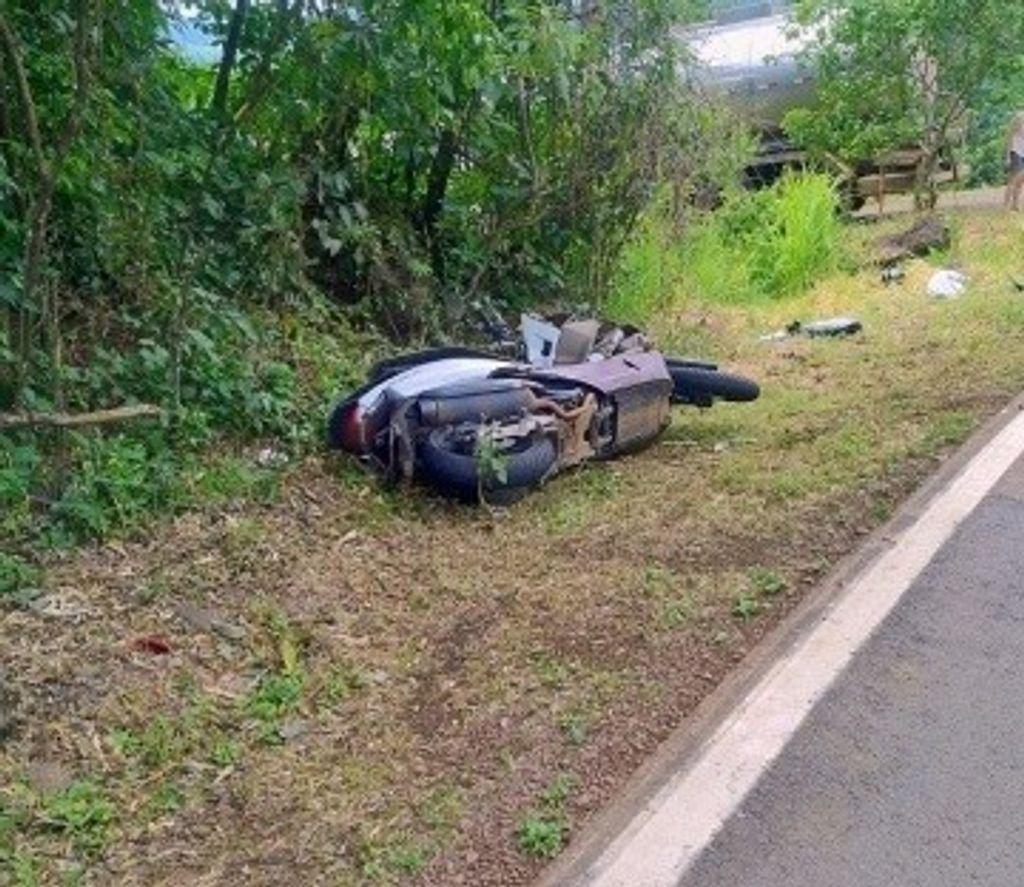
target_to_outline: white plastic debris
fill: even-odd
[[[903,266],[899,265],[890,265],[883,268],[881,275],[881,279],[883,283],[888,284],[898,283],[904,280],[906,276],[906,272]]]
[[[836,337],[852,335],[862,331],[863,327],[862,322],[854,317],[840,316],[798,325],[798,331],[811,338],[828,337]]]
[[[521,317],[521,330],[526,347],[528,363],[537,368],[549,368],[554,365],[555,353],[560,335],[560,328],[534,315],[524,314]]]
[[[968,278],[961,272],[949,269],[937,271],[930,279],[927,286],[927,295],[941,299],[951,299],[958,298],[965,290]]]
[[[288,462],[288,457],[286,453],[277,450],[271,447],[265,447],[257,452],[255,460],[259,467],[267,468],[278,467]]]

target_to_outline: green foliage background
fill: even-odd
[[[537,303],[601,301],[640,216],[666,188],[684,208],[691,190],[735,177],[743,139],[678,77],[685,58],[672,29],[696,9],[686,0],[355,0],[340,5],[309,0],[197,0],[186,4],[141,0],[5,0],[0,18],[0,411],[83,411],[145,401],[166,407],[167,420],[106,431],[0,433],[0,507],[12,557],[33,539],[63,542],[128,532],[152,509],[175,510],[214,490],[264,484],[235,469],[247,440],[268,441],[293,457],[319,441],[328,401],[360,379],[372,357],[394,344],[461,337],[481,300],[514,309]],[[183,54],[170,35],[185,26],[217,44],[219,61]]]
[[[933,175],[942,158],[951,159],[967,145],[969,159],[980,165],[982,178],[990,181],[1001,168],[1006,125],[1021,97],[1020,86],[1024,72],[1024,18],[1001,0],[802,0],[797,5],[799,27],[805,38],[803,61],[817,80],[816,107],[795,109],[786,116],[785,126],[798,142],[821,155],[840,158],[856,169],[896,148],[920,148],[916,188],[919,204],[934,203]]]

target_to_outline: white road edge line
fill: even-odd
[[[703,747],[694,763],[666,784],[590,867],[585,883],[594,887],[664,887],[675,886],[802,724],[806,716],[959,525],[974,510],[1024,450],[1024,412],[1007,424],[964,468],[891,547],[850,583],[820,623],[765,675]]]

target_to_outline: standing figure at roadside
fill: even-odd
[[[1021,192],[1024,188],[1024,111],[1020,111],[1014,115],[1009,128],[1007,137],[1006,150],[1008,165],[1008,180],[1004,200],[1004,206],[1019,212]]]

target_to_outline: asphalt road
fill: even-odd
[[[680,887],[956,887],[960,885],[1024,886],[1024,459],[1018,461],[946,543],[798,729],[792,739],[680,881]]]

